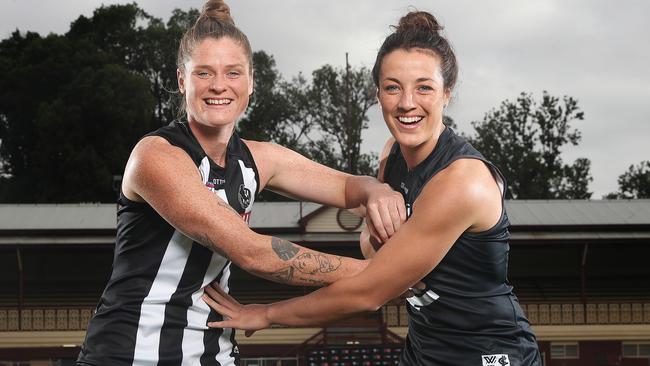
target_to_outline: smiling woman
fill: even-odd
[[[251,47],[245,35],[234,25],[227,5],[220,0],[209,0],[194,25],[187,31],[180,44],[177,62],[177,79],[184,102],[185,120],[174,122],[147,135],[135,146],[127,163],[120,192],[116,243],[112,274],[89,325],[78,361],[78,365],[238,365],[239,353],[232,329],[209,330],[207,322],[222,319],[201,300],[203,289],[211,283],[228,293],[231,261],[250,273],[281,283],[310,286],[327,284],[358,272],[367,265],[366,261],[320,253],[277,238],[257,234],[247,227],[256,193],[265,187],[289,196],[364,213],[378,225],[374,228],[385,240],[394,233],[405,219],[405,206],[401,196],[374,178],[351,176],[317,164],[290,150],[269,143],[242,140],[234,131],[237,122],[246,109],[253,89]]]

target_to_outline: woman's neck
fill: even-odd
[[[226,154],[227,147],[234,130],[234,124],[235,123],[223,126],[215,127],[206,126],[200,123],[189,120],[189,127],[204,151],[214,162],[220,166],[225,166]]]
[[[409,171],[411,171],[431,154],[437,145],[439,138],[446,127],[440,122],[440,127],[435,130],[431,137],[423,143],[415,147],[411,147],[400,145],[400,149],[403,156],[407,165]]]

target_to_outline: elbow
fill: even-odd
[[[229,259],[240,268],[245,271],[254,274],[258,274],[264,271],[263,270],[262,266],[265,262],[260,260],[259,252],[260,253],[259,248],[251,242],[247,241],[241,241],[242,245],[238,246],[237,249],[228,254],[228,259]]]
[[[358,293],[355,303],[357,312],[374,312],[378,310],[385,304],[386,300],[380,297],[378,293],[374,293],[371,291],[365,291]]]

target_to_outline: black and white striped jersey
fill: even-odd
[[[89,326],[78,360],[79,364],[100,365],[238,365],[239,354],[232,329],[209,329],[206,323],[222,318],[201,300],[204,287],[216,280],[225,291],[229,291],[230,260],[195,242],[174,228],[146,203],[133,202],[120,194],[119,202],[117,234],[112,273]],[[173,145],[183,149],[192,159],[200,172],[204,185],[226,202],[248,222],[254,200],[259,188],[259,177],[252,155],[242,140],[234,133],[228,144],[225,168],[217,165],[205,153],[192,133],[187,122],[175,122],[150,134],[163,137]]]

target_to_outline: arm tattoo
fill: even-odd
[[[287,261],[294,257],[298,253],[299,249],[292,243],[288,241],[274,237],[272,237],[272,248],[279,258],[283,260],[283,261]]]
[[[286,240],[272,237],[271,244],[273,250],[280,259],[285,262],[289,262],[289,266],[269,275],[276,282],[289,284],[301,283],[313,286],[323,286],[329,283],[317,276],[334,272],[341,266],[341,257],[335,256],[309,251],[300,252],[300,247]]]
[[[311,253],[307,252],[300,255],[295,259],[293,261],[293,266],[304,274],[329,273],[334,271],[340,267],[341,263],[340,257],[333,257],[331,261],[328,256],[316,253]]]
[[[293,277],[294,268],[292,267],[288,267],[272,274],[270,275],[281,283],[289,283],[292,281]]]

